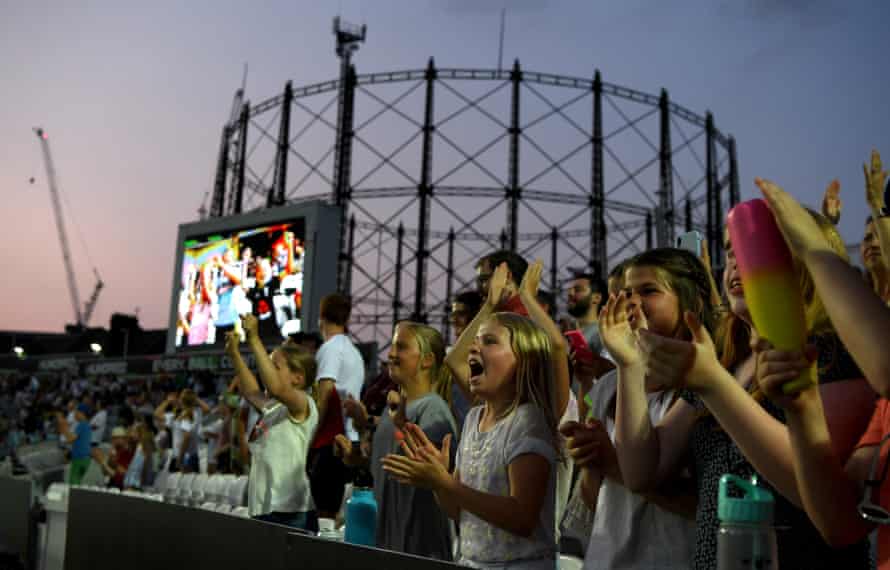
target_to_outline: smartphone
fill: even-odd
[[[592,364],[594,360],[594,355],[588,344],[586,339],[580,330],[570,330],[565,333],[565,336],[569,343],[570,349],[574,351],[576,359],[580,362],[588,364]]]
[[[677,248],[686,250],[692,253],[697,257],[701,257],[702,249],[703,235],[698,231],[694,230],[689,232],[684,233],[677,237],[676,244]]]

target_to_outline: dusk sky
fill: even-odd
[[[82,301],[88,297],[95,281],[81,236],[106,284],[91,324],[107,327],[111,313],[138,311],[143,328],[167,327],[177,224],[193,220],[213,180],[219,137],[245,62],[249,62],[247,96],[256,103],[279,93],[288,78],[298,85],[336,78],[338,71],[330,20],[338,13],[351,22],[368,24],[368,39],[354,59],[360,72],[423,68],[431,55],[441,67],[496,67],[500,10],[507,6],[504,63],[519,57],[525,69],[585,77],[600,68],[605,80],[653,94],[667,87],[673,100],[699,113],[711,110],[721,131],[736,137],[743,199],[754,197],[753,177],[769,177],[817,209],[825,186],[833,178],[841,179],[844,207],[841,230],[846,242],[858,242],[865,214],[862,165],[873,147],[883,152],[890,165],[890,3],[883,0],[684,0],[676,2],[627,0],[380,0],[231,2],[218,0],[172,2],[0,0],[0,184],[3,194],[0,261],[6,276],[0,288],[0,330],[60,331],[73,317],[40,147],[31,127],[43,126],[49,134],[61,189],[67,203],[66,222]]]

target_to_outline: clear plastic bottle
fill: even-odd
[[[319,528],[318,537],[336,541],[342,542],[344,538],[342,531],[336,528],[336,524],[334,519],[326,518],[318,518],[318,524]]]
[[[774,499],[769,491],[757,485],[756,476],[750,481],[728,474],[722,477],[719,484],[718,507],[718,516],[721,522],[718,532],[717,543],[717,570],[778,570],[778,563],[776,537],[773,522]],[[729,497],[730,484],[743,491],[742,497]]]

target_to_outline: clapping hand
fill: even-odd
[[[624,294],[611,296],[601,311],[599,317],[599,326],[601,339],[609,352],[619,366],[628,367],[640,363],[641,359],[636,340],[637,336],[632,329],[627,309],[628,299]],[[642,313],[637,306],[635,316],[642,318]]]
[[[840,182],[835,178],[826,189],[823,199],[822,206],[822,212],[835,226],[839,223],[842,207],[842,202],[839,195],[840,189]]]
[[[885,183],[888,176],[888,172],[883,170],[880,155],[877,150],[873,150],[871,154],[870,167],[868,163],[863,165],[866,187],[866,199],[873,213],[877,215],[882,215],[886,206],[884,199],[884,195]]]
[[[437,448],[428,438],[421,428],[415,424],[407,423],[403,432],[401,446],[406,455],[389,454],[383,458],[383,469],[401,483],[436,490],[446,486],[453,480],[449,471],[450,465],[450,448],[452,437],[450,433],[444,436],[441,449]]]
[[[790,249],[799,258],[805,261],[808,253],[819,251],[832,251],[816,222],[796,200],[776,184],[767,180],[756,178],[755,182],[762,192],[777,223]]]
[[[688,310],[684,315],[684,320],[692,335],[691,342],[662,336],[642,330],[639,336],[639,346],[643,356],[647,372],[647,383],[651,386],[666,388],[679,388],[686,387],[693,390],[706,388],[709,380],[721,366],[717,357],[713,342],[707,330],[696,316]]]

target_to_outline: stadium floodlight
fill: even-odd
[[[20,346],[13,346],[13,351],[18,358],[23,359],[25,358],[26,354],[24,348]]]
[[[94,342],[89,345],[90,349],[93,353],[97,355],[102,353],[103,348],[102,348],[101,344],[97,343]]]

